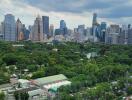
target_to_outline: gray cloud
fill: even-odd
[[[78,13],[89,12],[93,12],[97,10],[99,12],[99,16],[102,17],[114,18],[119,17],[128,17],[132,16],[131,10],[132,8],[132,4],[130,0],[25,0],[25,2],[26,2],[30,5],[34,6],[41,9],[41,10],[49,12],[63,12]]]

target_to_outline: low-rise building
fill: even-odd
[[[55,87],[57,89],[62,86],[71,85],[71,83],[72,82],[68,81],[67,77],[62,74],[58,74],[60,75],[56,75],[47,77],[39,78],[35,80],[32,81],[32,83],[45,89],[48,91],[53,89],[54,91]]]

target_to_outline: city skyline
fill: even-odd
[[[130,10],[132,3],[132,2],[127,0],[128,1],[118,0],[119,1],[110,0],[106,1],[102,0],[99,1],[95,0],[94,1],[90,0],[80,0],[76,1],[72,0],[68,1],[64,0],[60,0],[52,1],[52,2],[49,0],[40,0],[36,1],[32,0],[9,0],[1,0],[0,3],[0,22],[3,21],[4,17],[3,16],[8,13],[10,13],[16,16],[16,19],[19,18],[21,19],[22,23],[24,23],[27,25],[32,25],[37,15],[39,14],[42,16],[49,16],[50,18],[50,24],[54,24],[55,28],[58,28],[59,26],[59,21],[61,20],[65,20],[67,24],[68,28],[73,28],[78,26],[79,25],[84,24],[89,27],[91,27],[92,23],[92,16],[95,11],[99,16],[98,21],[99,19],[99,22],[103,21],[109,23],[114,22],[118,24],[131,24],[131,19],[132,19],[131,15]],[[116,4],[121,4],[120,7]],[[123,9],[118,9],[121,8]],[[58,4],[59,2],[59,6]]]

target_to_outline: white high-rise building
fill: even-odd
[[[32,28],[32,33],[31,40],[33,41],[40,42],[41,40],[41,43],[44,39],[43,30],[43,24],[42,20],[40,16],[38,16],[34,22],[34,24]]]
[[[78,28],[78,30],[77,30],[79,34],[79,42],[83,42],[85,38],[84,31],[85,33],[85,25],[79,25]]]
[[[128,29],[127,25],[122,25],[121,31],[119,35],[119,44],[127,44],[128,38]]]
[[[106,43],[111,44],[118,44],[119,42],[119,38],[120,30],[120,26],[118,25],[111,25],[107,30],[106,39]]]

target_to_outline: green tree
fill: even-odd
[[[5,100],[5,94],[2,92],[0,92],[0,100]]]

